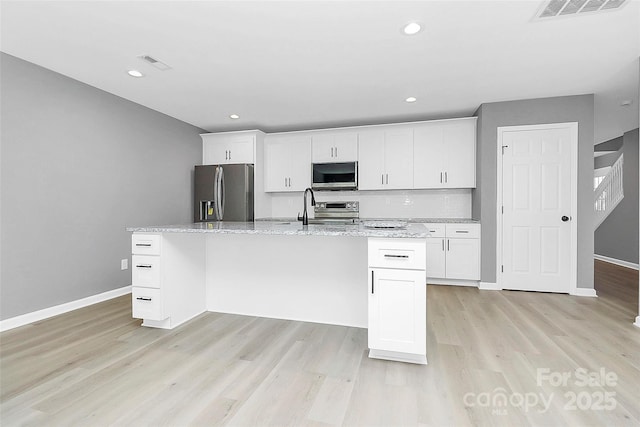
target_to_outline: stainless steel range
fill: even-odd
[[[316,202],[314,209],[314,217],[316,217],[308,222],[312,223],[333,224],[351,224],[356,223],[359,218],[359,201],[327,201],[325,202]]]

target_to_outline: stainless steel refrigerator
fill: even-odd
[[[254,221],[254,164],[233,164],[231,165],[211,165],[195,166],[195,173],[194,222],[221,221]]]

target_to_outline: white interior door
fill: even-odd
[[[571,289],[571,238],[572,202],[572,138],[576,138],[576,126],[566,125],[535,126],[528,129],[519,128],[512,130],[507,129],[502,132],[502,203],[503,207],[502,222],[502,251],[501,288],[508,289],[568,293]]]

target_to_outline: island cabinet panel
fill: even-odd
[[[426,252],[426,243],[424,239],[398,239],[368,238],[368,264],[368,291],[369,295],[368,314],[368,331],[369,357],[423,364],[427,364],[426,355],[426,274],[425,270]]]
[[[424,271],[418,270],[398,270],[379,268],[369,269],[370,285],[369,320],[368,339],[370,348],[394,352],[412,354],[424,354],[426,346],[426,319],[423,315],[426,311],[426,288]]]
[[[222,164],[253,164],[255,161],[255,147],[256,137],[255,133],[240,132],[236,133],[204,134],[201,136],[203,140],[203,165]]]
[[[439,188],[476,188],[476,118],[465,118],[461,119],[425,122],[416,125],[414,130],[413,177],[414,188],[434,189]]]
[[[143,326],[171,329],[205,311],[205,276],[204,253],[204,236],[192,233],[185,234],[177,233],[133,233],[132,238],[132,317],[143,319]]]
[[[284,192],[303,191],[311,185],[311,136],[308,134],[291,134],[287,135],[270,135],[265,138],[265,191],[270,192]]]
[[[312,163],[330,163],[353,162],[358,160],[358,134],[354,132],[327,131],[314,134],[312,137]]]
[[[413,189],[413,127],[382,127],[360,132],[358,136],[359,186],[359,190],[404,189]]]

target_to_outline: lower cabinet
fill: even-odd
[[[429,230],[430,235],[427,239],[426,248],[426,273],[429,278],[465,281],[479,281],[481,277],[480,266],[480,224],[424,224]]]
[[[426,353],[426,287],[425,256],[425,241],[421,239],[383,239],[369,238],[368,335],[369,357],[423,364],[427,364]]]

